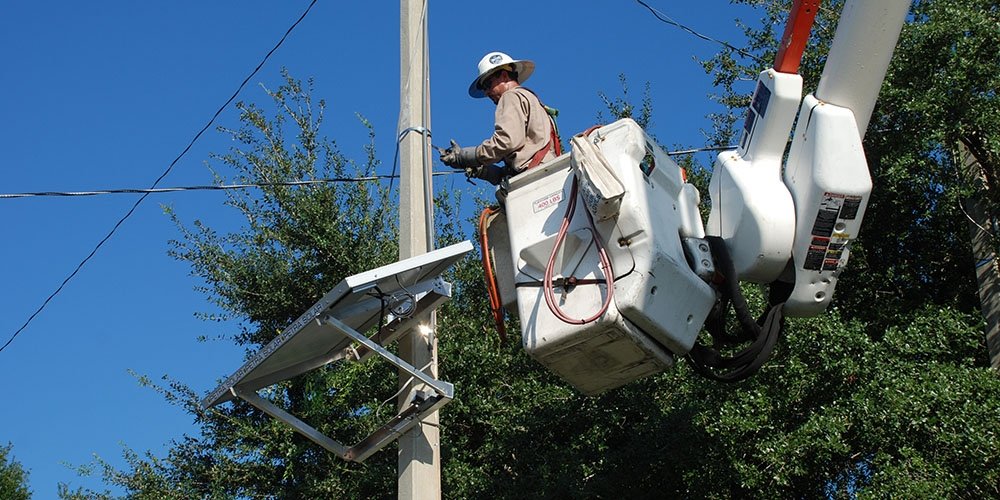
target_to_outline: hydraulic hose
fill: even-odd
[[[589,211],[585,210],[598,251],[602,270],[607,288],[607,294],[599,310],[592,316],[581,319],[570,317],[560,308],[555,297],[553,278],[556,257],[564,241],[575,212],[578,193],[578,181],[574,175],[567,207],[555,242],[547,263],[543,279],[543,293],[548,307],[552,314],[565,323],[580,325],[591,323],[604,315],[613,300],[614,288],[614,277],[613,268],[603,243],[599,236]],[[570,279],[563,279],[564,288],[570,285]]]
[[[504,320],[504,315],[497,281],[493,267],[492,258],[489,248],[488,234],[487,230],[492,219],[495,215],[501,212],[501,208],[497,206],[492,206],[484,209],[480,215],[479,222],[480,239],[484,276],[486,283],[491,313],[501,343],[505,343],[507,338]]]

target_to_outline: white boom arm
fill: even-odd
[[[783,178],[795,202],[795,239],[792,251],[794,270],[794,288],[783,309],[786,316],[812,316],[823,312],[831,301],[839,274],[848,261],[850,242],[858,235],[872,187],[868,166],[861,144],[911,0],[849,0],[845,6],[816,93],[803,99]]]
[[[710,185],[712,208],[706,232],[725,238],[740,280],[763,283],[794,280],[794,288],[783,309],[789,316],[812,316],[825,310],[832,297],[838,275],[847,262],[850,243],[857,235],[872,186],[861,142],[911,0],[847,0],[817,91],[801,101],[801,79],[796,73],[801,47],[792,64],[782,60],[785,49],[795,41],[803,46],[811,20],[790,25],[774,68],[760,73],[737,151],[719,154]],[[789,108],[798,108],[796,129],[781,180],[781,163],[795,111]],[[813,14],[818,2],[798,1],[796,7]]]
[[[719,153],[709,188],[712,206],[706,229],[707,234],[722,237],[727,241],[734,264],[740,279],[759,283],[773,282],[785,268],[790,258],[795,226],[793,200],[781,177],[782,158],[801,97],[802,80],[799,75],[776,72],[773,68],[760,74],[743,129],[738,150]]]

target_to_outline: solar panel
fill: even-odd
[[[206,409],[239,397],[271,415],[284,421],[315,442],[348,460],[360,461],[392,440],[417,422],[420,417],[447,403],[452,397],[453,385],[424,374],[382,347],[414,328],[432,311],[451,296],[451,286],[439,276],[473,247],[469,240],[346,278],[310,307],[275,338],[257,352],[242,366],[202,400],[201,406]],[[354,447],[348,448],[324,436],[293,416],[257,395],[257,390],[341,359],[362,359],[373,354],[378,354],[430,387],[433,393],[419,394],[411,405],[371,436]],[[371,339],[361,334],[384,320],[384,324]]]

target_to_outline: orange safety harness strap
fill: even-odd
[[[545,146],[534,154],[527,168],[533,168],[537,166],[541,163],[547,152],[551,149],[554,143],[555,155],[558,156],[562,154],[561,142],[555,131],[555,126],[552,122],[552,118],[549,116],[550,126],[550,138]]]
[[[554,148],[554,154],[559,157],[562,153],[561,141],[558,135],[556,126],[552,117],[547,114],[549,120],[550,128],[549,140],[544,147],[535,153],[532,158],[527,167],[529,169],[538,166],[542,161],[548,151]],[[545,106],[534,92],[525,87],[519,87],[534,95],[544,110]]]

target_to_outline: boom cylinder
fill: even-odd
[[[820,101],[850,109],[854,114],[860,136],[863,138],[892,55],[912,0],[848,0],[845,5],[815,95]]]

